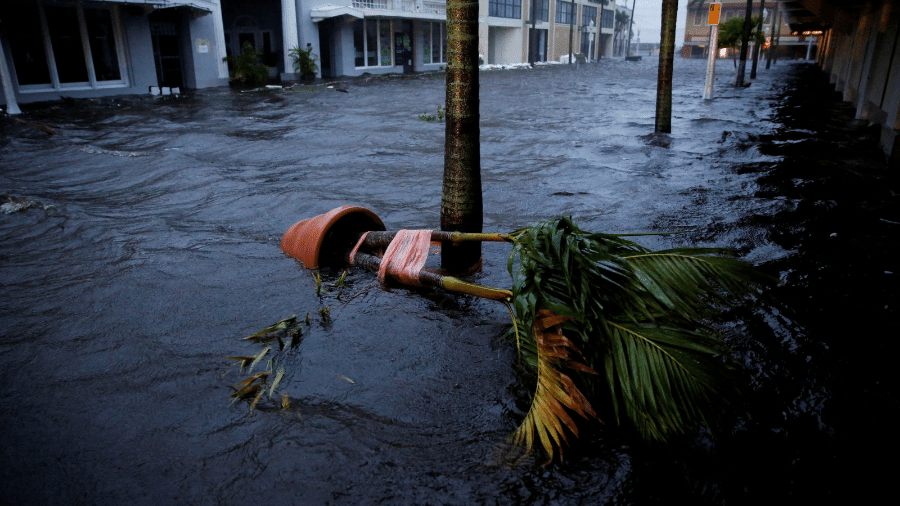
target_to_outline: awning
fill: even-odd
[[[160,9],[179,7],[185,7],[205,13],[212,13],[212,8],[207,1],[195,0],[93,0],[96,1],[110,3],[145,5]]]
[[[312,8],[310,14],[313,22],[319,22],[325,19],[341,16],[345,15],[360,19],[365,18],[362,10],[350,6],[344,5],[323,4]]]

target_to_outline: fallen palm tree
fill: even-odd
[[[712,319],[731,303],[758,295],[770,279],[754,270],[750,264],[729,257],[727,249],[687,248],[652,251],[618,235],[584,232],[568,217],[540,223],[508,234],[470,234],[423,231],[386,232],[380,219],[368,209],[346,206],[293,225],[282,239],[282,249],[309,268],[317,268],[321,263],[345,262],[379,272],[380,279],[392,278],[406,285],[436,287],[507,303],[513,318],[513,332],[522,361],[535,376],[535,389],[528,414],[511,439],[530,450],[541,446],[551,458],[567,445],[567,432],[578,436],[578,425],[571,415],[600,420],[619,426],[630,426],[649,442],[666,441],[701,424],[710,426],[722,406],[737,400],[740,390],[734,376],[738,366],[710,326]],[[512,290],[480,286],[424,269],[430,241],[486,241],[507,241],[514,244],[508,262]]]

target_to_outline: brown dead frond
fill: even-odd
[[[537,345],[538,364],[537,385],[531,406],[523,422],[511,437],[514,443],[522,445],[530,452],[534,449],[538,441],[552,460],[555,455],[554,448],[558,448],[561,457],[563,445],[567,443],[565,427],[578,437],[578,427],[568,412],[573,412],[587,419],[594,418],[599,419],[584,395],[580,392],[569,375],[561,371],[565,368],[592,374],[597,374],[594,370],[576,359],[581,359],[581,354],[575,346],[562,332],[561,324],[571,318],[558,316],[547,310],[539,310],[532,329]]]

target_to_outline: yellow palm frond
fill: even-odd
[[[563,335],[561,324],[571,318],[558,316],[547,310],[539,310],[531,329],[537,345],[538,371],[537,384],[532,403],[528,413],[520,426],[511,437],[514,443],[522,445],[529,450],[533,449],[537,440],[552,459],[555,454],[554,448],[558,448],[561,456],[563,447],[567,441],[564,427],[578,437],[578,428],[568,411],[573,412],[587,419],[598,418],[586,398],[578,389],[570,376],[562,372],[562,367],[592,374],[598,374],[572,356],[582,356],[571,341]]]

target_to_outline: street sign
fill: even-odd
[[[711,25],[718,25],[719,23],[721,8],[721,3],[713,3],[709,5],[709,9],[708,24]]]

